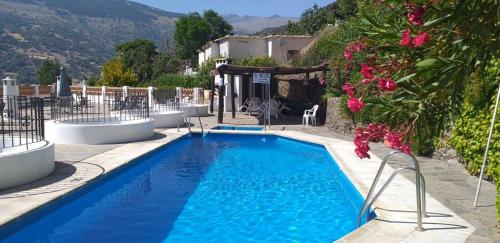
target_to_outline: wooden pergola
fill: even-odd
[[[223,123],[223,119],[224,103],[223,94],[225,90],[224,79],[225,74],[231,75],[230,83],[231,82],[230,89],[232,109],[232,118],[235,118],[236,107],[235,107],[234,84],[234,75],[253,75],[253,73],[271,73],[271,83],[274,79],[274,75],[289,75],[306,74],[306,81],[308,81],[310,73],[318,72],[322,72],[325,77],[328,70],[329,70],[327,61],[321,65],[310,67],[281,67],[277,66],[273,67],[262,67],[240,66],[234,65],[224,64],[216,68],[212,73],[214,77],[212,81],[212,90],[210,99],[211,105],[211,111],[213,114],[214,95],[215,89],[215,76],[220,75],[221,79],[221,83],[218,87],[218,99],[219,103],[218,112],[218,123]]]

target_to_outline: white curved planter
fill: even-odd
[[[174,128],[179,126],[183,124],[184,123],[183,118],[182,116],[184,112],[180,111],[172,111],[160,112],[150,111],[149,117],[150,116],[154,121],[154,127],[157,128]]]
[[[130,142],[143,140],[152,137],[154,134],[154,126],[153,119],[149,118],[146,119],[126,121],[106,122],[101,122],[75,123],[55,121],[49,121],[45,123],[45,133],[47,139],[57,144],[90,144],[92,145]]]
[[[27,151],[25,145],[5,149],[4,148],[0,154],[0,190],[21,185],[46,177],[54,171],[54,144],[51,142],[45,141],[29,144]]]
[[[182,110],[186,116],[186,117],[190,117],[197,116],[204,117],[208,116],[208,105],[191,104],[187,103],[181,103],[179,108],[180,108],[181,112]]]

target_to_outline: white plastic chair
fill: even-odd
[[[309,126],[309,119],[311,120],[311,124],[314,126],[318,125],[317,124],[316,119],[316,113],[319,107],[319,105],[314,105],[312,109],[306,110],[304,111],[303,120],[303,125]]]
[[[238,111],[239,109],[239,111],[243,111],[243,109],[248,110],[249,108],[249,101],[250,103],[249,99],[246,99],[243,105],[239,107]]]
[[[260,98],[256,97],[252,97],[254,98],[251,98],[248,104],[248,108],[247,111],[249,115],[254,112],[259,112],[259,107],[261,106],[261,102]]]

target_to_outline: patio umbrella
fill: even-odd
[[[66,72],[66,71],[63,65],[61,65],[60,72],[60,82],[58,88],[58,92],[57,92],[61,98],[62,97],[71,96],[71,94],[69,82]]]

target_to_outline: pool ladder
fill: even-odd
[[[190,135],[192,134],[191,125],[191,112],[188,119],[184,114],[183,116],[185,124],[187,126]],[[194,110],[196,110],[199,123],[202,133],[203,134],[204,134],[204,130],[202,122],[200,117],[198,108],[194,107],[197,108]],[[178,131],[179,129],[179,124],[178,126]]]
[[[392,181],[396,175],[405,170],[411,170],[415,172],[416,186],[417,215],[417,224],[416,231],[423,231],[424,229],[422,226],[422,216],[426,217],[426,199],[425,192],[426,194],[425,180],[424,176],[420,172],[420,168],[419,163],[413,155],[409,155],[400,151],[393,151],[385,156],[380,166],[375,178],[364,202],[364,204],[357,218],[357,227],[360,227],[362,218],[365,213],[373,204],[379,197]],[[377,193],[373,197],[373,194],[380,178],[382,172],[386,164],[391,157],[397,154],[401,154],[413,164],[413,167],[402,167],[395,170],[383,185]],[[366,218],[368,222],[369,213],[366,213]]]

